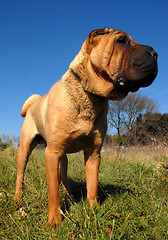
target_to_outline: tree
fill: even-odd
[[[122,101],[121,102],[119,101],[113,101],[115,102],[109,101],[108,119],[108,125],[111,127],[116,129],[117,131],[117,135],[118,133],[119,138],[121,138],[121,136],[123,125],[123,118],[122,118],[124,114],[123,115],[124,111],[124,105]]]
[[[149,113],[149,112],[143,115],[139,115],[139,118],[138,116],[136,124],[137,132],[137,136],[142,139],[147,138],[145,139],[151,138],[149,139],[154,138],[158,140],[160,139],[163,140],[168,138],[168,113],[163,114],[159,113]]]
[[[0,134],[0,143],[1,143],[7,146],[9,143],[16,147],[18,146],[19,142],[19,137],[14,137],[16,136],[10,135]]]
[[[135,124],[139,115],[142,114],[142,115],[147,113],[150,112],[150,113],[157,109],[157,104],[156,100],[148,98],[148,97],[139,93],[130,93],[126,98],[121,101],[109,101],[108,123],[109,127],[117,130],[118,137],[119,137],[122,143],[122,140],[121,135],[125,134],[130,135],[132,135],[132,132],[134,129]]]

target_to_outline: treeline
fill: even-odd
[[[19,143],[19,137],[17,137],[10,135],[0,134],[0,150],[4,150],[5,149],[9,146],[11,146],[18,147]]]
[[[158,105],[156,99],[151,99],[139,93],[135,93],[133,94],[129,94],[124,100],[120,101],[110,101],[109,104],[108,121],[109,133],[104,141],[107,143],[117,145],[135,145],[139,144],[143,145],[152,144],[161,144],[168,145],[168,113],[161,114],[158,110]]]

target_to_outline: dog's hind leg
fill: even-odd
[[[35,138],[36,134],[32,126],[28,126],[26,119],[25,120],[21,131],[20,138],[20,144],[17,157],[17,176],[16,185],[15,196],[15,200],[21,200],[22,195],[22,191],[24,175],[25,170],[28,159],[32,151],[38,143]]]
[[[73,196],[71,196],[69,190],[70,190],[69,187],[68,179],[67,175],[68,165],[68,159],[66,155],[66,153],[62,158],[59,164],[60,164],[59,169],[60,173],[60,177],[63,188],[69,199],[72,200],[73,198]]]

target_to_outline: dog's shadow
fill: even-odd
[[[132,190],[123,186],[120,186],[111,184],[103,185],[100,182],[98,185],[98,201],[101,206],[105,200],[109,197],[109,195],[114,196],[120,194],[118,195],[122,195],[127,192],[133,194]],[[78,181],[73,179],[69,179],[70,193],[73,197],[73,202],[77,203],[81,201],[83,199],[85,200],[87,197],[86,182],[82,181]],[[69,201],[66,201],[65,205],[64,207],[68,210],[70,206]]]

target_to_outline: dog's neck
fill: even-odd
[[[72,69],[69,69],[65,74],[63,77],[63,81],[65,82],[67,87],[71,90],[71,92],[72,94],[74,90],[76,94],[76,89],[77,91],[78,99],[80,99],[80,95],[85,95],[93,101],[91,102],[100,102],[98,103],[104,102],[102,103],[109,101],[106,98],[93,93],[94,92],[90,91],[83,85],[82,80],[79,75],[75,73]],[[73,81],[73,85],[72,83]]]
[[[96,112],[96,115],[100,113],[103,109],[103,111],[107,111],[108,105],[108,100],[105,98],[100,96],[94,95],[96,94],[91,93],[84,89],[83,85],[82,85],[80,77],[70,69],[63,75],[63,76],[61,80],[64,85],[64,86],[67,91],[67,93],[72,101],[74,102],[74,105],[76,105],[76,108],[80,108],[80,111],[87,112],[87,109],[92,112],[91,115],[94,115],[93,112]]]

